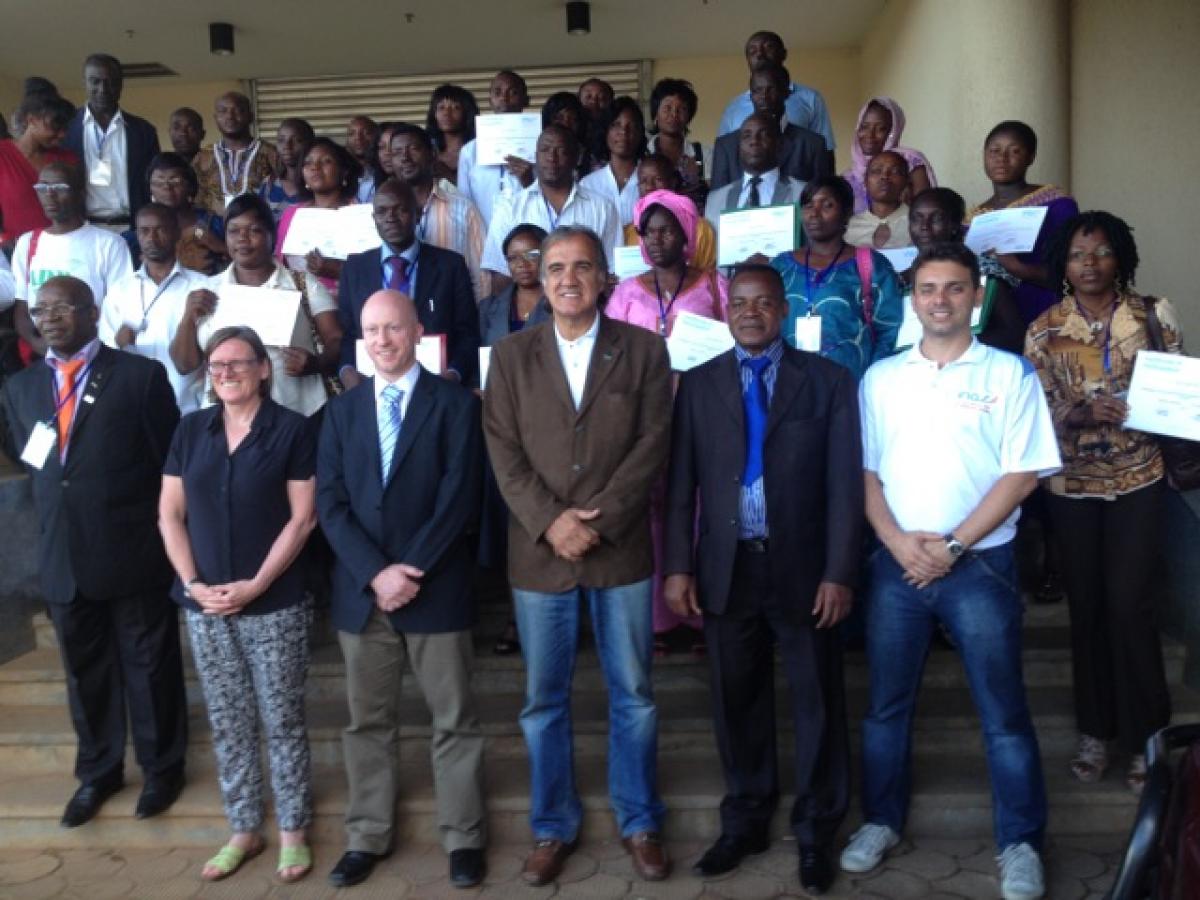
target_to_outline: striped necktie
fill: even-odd
[[[82,358],[57,362],[57,369],[61,377],[58,393],[58,408],[56,413],[59,442],[60,457],[65,458],[71,426],[76,406],[77,391],[75,385],[76,379],[85,362]]]
[[[393,383],[384,388],[381,393],[378,413],[381,460],[381,480],[386,483],[389,473],[401,424],[400,403],[404,392]]]

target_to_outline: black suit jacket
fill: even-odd
[[[789,123],[781,136],[778,151],[779,167],[782,173],[805,182],[834,172],[832,154],[828,151],[823,137],[815,132]],[[743,172],[739,156],[740,133],[735,131],[718,138],[714,146],[712,172],[710,188],[714,190],[742,178]]]
[[[54,448],[40,471],[28,466],[40,528],[39,563],[43,591],[49,604],[68,604],[78,595],[99,600],[162,589],[165,597],[173,576],[157,526],[162,467],[180,414],[164,369],[159,362],[101,347],[78,399],[65,465]],[[3,406],[6,446],[13,459],[18,458],[37,422],[52,422],[56,406],[53,371],[40,361],[13,376],[5,386]]]
[[[157,131],[151,123],[122,109],[121,113],[125,124],[127,173],[131,219],[135,217],[140,207],[149,202],[150,198],[146,175],[150,162],[160,149]],[[80,107],[69,123],[64,145],[77,155],[82,164],[85,160],[83,130],[85,107]]]
[[[338,630],[361,633],[375,605],[370,583],[388,564],[408,563],[426,572],[414,601],[389,615],[397,631],[436,633],[469,629],[475,621],[472,585],[476,547],[473,534],[479,515],[483,466],[479,401],[470,390],[421,370],[402,422],[388,478],[383,482],[373,378],[326,404],[318,452],[318,509],[323,530],[337,557],[333,575],[332,618]]]
[[[477,374],[480,341],[478,314],[470,274],[461,255],[423,242],[418,250],[416,280],[412,292],[419,319],[427,335],[442,334],[447,335],[447,365],[459,373],[464,384],[472,384]],[[355,366],[355,342],[362,337],[360,317],[363,305],[371,294],[383,288],[381,248],[350,255],[343,266],[338,287],[339,314],[344,335],[340,366]]]
[[[787,607],[798,619],[809,617],[819,582],[825,581],[855,587],[858,577],[864,517],[862,452],[856,387],[850,371],[821,357],[785,346],[770,407],[763,457],[772,580],[778,596],[795,600]],[[745,462],[745,428],[741,383],[734,350],[682,375],[676,398],[665,527],[664,574],[695,573],[702,608],[718,615],[725,610],[732,582],[740,516],[741,478]],[[693,545],[697,500],[700,519],[698,544]]]

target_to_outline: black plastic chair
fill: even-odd
[[[1147,740],[1147,776],[1136,816],[1121,865],[1112,887],[1106,896],[1107,900],[1141,900],[1152,895],[1157,878],[1159,861],[1158,857],[1163,827],[1175,781],[1175,773],[1171,757],[1174,751],[1185,748],[1200,740],[1200,723],[1166,727]]]

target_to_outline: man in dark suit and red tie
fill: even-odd
[[[411,298],[425,335],[440,335],[445,337],[445,369],[442,374],[463,384],[472,384],[478,369],[479,328],[478,313],[470,273],[462,255],[416,239],[416,228],[420,215],[411,186],[393,177],[379,187],[372,201],[375,224],[381,240],[381,248],[350,255],[343,266],[338,287],[339,315],[343,331],[342,354],[339,374],[347,389],[359,383],[363,377],[355,367],[356,341],[364,336],[360,329],[360,316],[366,299],[381,289],[397,291]]]
[[[858,574],[864,512],[860,430],[855,381],[844,367],[787,346],[779,335],[787,304],[780,275],[766,264],[740,267],[729,286],[729,325],[737,346],[682,376],[675,404],[665,537],[666,600],[679,615],[703,615],[710,663],[715,730],[726,784],[719,838],[692,868],[703,878],[734,870],[744,856],[765,851],[779,792],[775,739],[775,646],[790,688],[795,741],[795,800],[789,822],[798,844],[800,882],[805,891],[821,893],[833,883],[832,843],[849,801],[849,764],[841,649],[835,626],[849,611]]]
[[[22,459],[30,475],[40,530],[39,562],[42,588],[61,649],[71,715],[78,739],[75,773],[81,784],[64,811],[62,826],[75,827],[90,820],[110,796],[122,788],[128,716],[137,760],[145,775],[136,813],[142,819],[165,811],[183,790],[187,716],[176,609],[168,595],[173,577],[157,528],[161,471],[179,415],[167,375],[160,362],[103,347],[97,337],[98,310],[88,284],[72,276],[55,276],[40,286],[29,312],[48,345],[47,358],[14,375],[5,386],[1,430],[9,456]]]
[[[400,676],[409,662],[432,716],[432,758],[439,831],[449,858],[450,882],[463,889],[478,884],[485,875],[486,816],[482,782],[483,736],[471,694],[472,630],[477,615],[472,586],[483,469],[479,402],[471,391],[426,371],[414,357],[423,330],[412,300],[395,290],[375,291],[362,306],[361,329],[376,374],[326,405],[318,456],[318,509],[323,530],[336,555],[331,612],[345,659],[350,724],[342,736],[349,788],[346,818],[347,849],[329,876],[337,888],[361,883],[394,846],[398,771]]]

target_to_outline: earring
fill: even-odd
[[[1072,292],[1072,288],[1068,280],[1064,277],[1063,281],[1062,292],[1062,296],[1065,297],[1070,296]]]

